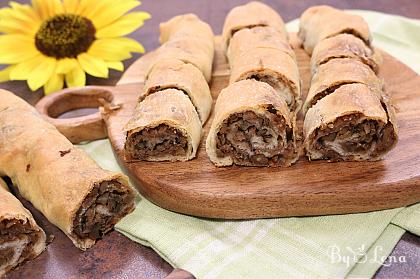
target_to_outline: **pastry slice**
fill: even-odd
[[[89,248],[107,232],[111,230],[118,221],[134,209],[135,192],[128,183],[128,178],[121,173],[108,171],[101,168],[82,150],[72,145],[68,139],[58,132],[54,126],[44,121],[34,108],[10,92],[0,89],[0,176],[4,175],[10,177],[22,196],[29,201],[52,223],[58,227],[73,241],[74,245],[83,250]]]
[[[177,89],[185,93],[190,98],[198,113],[201,121],[204,124],[208,118],[211,110],[212,103],[212,99],[209,87],[203,75],[199,69],[192,65],[176,59],[170,59],[166,60],[161,60],[154,65],[146,79],[144,90],[144,94],[142,94],[139,101],[141,101],[149,95],[169,88]]]
[[[361,39],[365,44],[369,46],[371,42],[371,36],[368,25],[362,17],[345,12],[326,5],[319,6],[314,6],[307,9],[300,17],[300,25],[298,35],[306,52],[311,55],[314,48],[318,43],[325,39],[341,34],[351,34]]]
[[[241,6],[237,6],[230,11],[226,17],[223,28],[222,37],[223,45],[226,52],[230,42],[230,40],[235,33],[241,29],[258,27],[265,26],[269,26],[277,30],[280,34],[282,38],[286,41],[288,40],[288,34],[285,28],[284,22],[278,13],[270,7],[260,2],[254,1]]]
[[[196,154],[202,133],[201,122],[195,108],[186,94],[180,90],[174,89],[166,89],[150,95],[137,105],[133,116],[127,124],[125,128],[127,134],[125,146],[126,158],[130,160],[161,161],[186,161],[194,158]]]
[[[382,62],[382,55],[371,46],[367,46],[361,39],[350,34],[341,34],[320,41],[314,48],[311,59],[311,70],[313,74],[318,67],[332,59],[339,58],[350,58],[358,60],[367,65],[376,73],[379,71],[379,66]]]
[[[321,99],[334,91],[341,86],[347,84],[361,83],[367,85],[374,92],[380,93],[382,91],[383,83],[368,66],[357,60],[345,58],[343,59],[333,59],[326,63],[319,66],[312,77],[311,84],[306,100],[303,107],[303,111],[305,114],[307,110],[314,105]]]
[[[331,161],[375,161],[380,159],[396,145],[397,139],[397,128],[395,120],[395,113],[393,109],[384,98],[380,98],[377,92],[373,92],[373,90],[364,84],[348,84],[342,86],[327,96],[320,100],[312,107],[308,111],[305,117],[304,124],[305,149],[310,160],[324,159]]]
[[[44,232],[36,223],[30,212],[25,208],[23,206],[18,199],[9,192],[7,186],[4,181],[0,178],[0,277],[2,279],[5,274],[24,262],[35,258],[45,250],[46,246],[46,236]]]
[[[272,86],[279,96],[283,98],[292,112],[297,112],[300,108],[302,103],[301,98],[300,81],[297,63],[291,56],[281,50],[269,48],[254,48],[239,55],[231,65],[231,73],[230,82],[231,84],[240,80],[251,79],[264,82]]]
[[[235,58],[243,53],[245,53],[254,48],[267,48],[280,50],[288,54],[294,59],[296,59],[295,54],[287,39],[284,38],[283,34],[274,28],[270,26],[265,26],[263,27],[257,27],[250,29],[247,28],[237,31],[231,39],[227,53],[227,56],[230,64],[233,64]]]
[[[299,158],[296,150],[294,132],[294,118],[291,118],[289,110],[284,100],[276,93],[272,87],[265,83],[253,80],[243,80],[233,83],[221,91],[216,103],[215,114],[206,143],[206,151],[211,161],[217,166],[229,166],[233,164],[248,166],[289,166]]]

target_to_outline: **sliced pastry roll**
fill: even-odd
[[[211,161],[217,166],[228,166],[234,164],[248,166],[288,166],[297,160],[298,156],[295,150],[294,129],[294,118],[290,117],[289,110],[284,100],[266,83],[253,80],[243,80],[231,84],[220,93],[216,103],[215,114],[206,143],[206,151]]]
[[[23,206],[18,199],[9,192],[7,186],[0,177],[0,279],[8,272],[23,262],[33,259],[43,252],[46,247],[46,236],[44,232],[36,223],[30,212],[25,208]]]
[[[361,39],[350,34],[341,34],[336,36],[325,39],[319,42],[314,48],[311,59],[311,70],[313,74],[316,70],[316,68],[332,59],[341,58],[350,58],[358,60],[367,65],[376,73],[379,71],[379,66],[382,62],[382,55],[371,46],[367,46]]]
[[[279,96],[281,96],[286,102],[291,111],[298,111],[302,103],[301,98],[300,81],[298,67],[295,60],[289,55],[281,50],[269,48],[255,48],[240,54],[231,65],[231,73],[230,82],[231,84],[240,80],[251,79],[264,82],[272,86]]]
[[[223,44],[226,52],[229,45],[230,40],[235,33],[241,29],[258,27],[265,26],[269,26],[275,29],[279,32],[281,36],[286,42],[288,38],[288,34],[285,28],[284,22],[278,13],[270,7],[260,2],[254,1],[241,6],[237,6],[230,11],[227,16],[223,27],[222,38]]]
[[[284,38],[283,34],[276,29],[270,26],[265,27],[257,27],[250,29],[243,29],[236,32],[230,41],[229,47],[227,51],[227,55],[230,65],[234,63],[235,57],[243,53],[245,53],[254,48],[267,48],[280,50],[290,55],[295,60],[295,54],[287,39]]]
[[[369,29],[367,24],[362,17],[344,12],[329,6],[322,5],[320,6],[314,6],[306,10],[300,17],[300,26],[298,35],[306,52],[311,54],[315,46],[322,40],[341,34],[351,34],[365,42],[366,45],[370,45],[371,37]]]
[[[125,130],[127,133],[125,148],[127,159],[132,160],[161,161],[184,161],[189,160],[195,157],[202,133],[201,122],[195,109],[188,96],[182,91],[175,89],[166,89],[150,95],[137,105],[133,116],[127,124]]]
[[[201,121],[204,124],[208,118],[211,110],[212,103],[212,99],[209,87],[203,75],[199,69],[192,65],[177,59],[160,60],[156,63],[148,75],[145,83],[144,94],[141,95],[140,101],[142,101],[146,96],[163,90],[172,88],[182,91],[190,98],[198,113]]]
[[[306,100],[303,107],[303,112],[306,113],[306,111],[324,97],[333,92],[342,85],[356,83],[361,83],[366,85],[371,88],[373,92],[377,92],[379,95],[382,90],[383,83],[368,66],[357,60],[345,58],[343,59],[333,59],[326,63],[319,66],[312,77],[311,84]]]
[[[381,159],[386,153],[394,147],[397,141],[397,128],[395,120],[395,113],[384,98],[381,99],[379,95],[366,85],[357,83],[344,85],[339,88],[332,93],[320,100],[312,107],[308,111],[305,117],[304,124],[305,149],[310,160],[325,159],[332,161],[360,161],[364,160],[373,161]]]
[[[172,59],[178,59],[186,63],[190,63],[199,69],[203,74],[208,83],[211,79],[213,58],[214,56],[214,49],[209,47],[204,44],[202,40],[191,37],[187,37],[183,38],[176,38],[168,41],[156,50],[156,55],[155,62],[150,65],[149,72],[156,62],[163,60]]]
[[[10,177],[22,196],[33,204],[52,223],[61,229],[73,242],[79,248],[84,250],[90,247],[107,232],[111,230],[118,221],[134,209],[135,191],[129,186],[127,177],[120,173],[103,170],[82,150],[75,147],[52,125],[44,121],[34,108],[10,92],[1,90],[0,115],[0,176],[4,175]]]

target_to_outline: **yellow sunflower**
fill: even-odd
[[[86,79],[86,73],[98,77],[106,78],[110,69],[122,71],[124,67],[121,61],[130,58],[132,52],[144,53],[144,49],[142,45],[133,39],[122,37],[132,32],[143,25],[144,21],[151,17],[147,12],[138,12],[126,13],[140,5],[140,1],[126,0],[32,0],[32,6],[10,1],[9,6],[0,10],[0,33],[5,33],[0,35],[0,64],[10,65],[0,71],[0,81],[15,80],[26,80],[31,90],[35,91],[43,86],[46,94],[62,89],[65,82],[68,87],[81,86],[85,85]]]

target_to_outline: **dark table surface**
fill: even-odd
[[[86,252],[79,251],[63,233],[53,226],[27,202],[23,201],[26,206],[31,210],[39,224],[43,227],[48,234],[54,236],[54,240],[48,247],[47,251],[33,261],[26,264],[9,274],[8,278],[155,278],[162,278],[169,275],[170,278],[190,278],[189,273],[181,270],[175,270],[152,250],[148,248],[131,241],[115,231],[108,234],[91,249]],[[235,6],[249,2],[244,0],[144,0],[142,5],[137,9],[147,11],[152,14],[152,18],[141,29],[130,35],[140,41],[148,50],[152,50],[158,46],[158,27],[159,23],[179,14],[192,12],[211,25],[216,35],[220,34],[225,16],[229,10]],[[373,10],[420,19],[420,0],[402,0],[398,1],[382,0],[373,1],[369,0],[332,0],[316,1],[271,0],[266,2],[278,11],[286,22],[296,18],[309,6],[320,4],[326,4],[345,9],[364,9]],[[391,255],[397,257],[403,255],[408,259],[406,263],[391,263],[381,268],[374,277],[379,278],[420,278],[420,238],[407,232],[398,243]],[[42,91],[30,92],[25,82],[14,81],[0,84],[0,88],[11,90],[33,105],[42,97]],[[122,73],[113,71],[109,79],[104,79],[89,77],[88,84],[95,85],[111,85],[117,82]],[[125,62],[126,68],[140,56],[136,55],[131,59]],[[7,1],[0,1],[0,7],[6,6]],[[18,0],[17,2],[26,3],[30,0]]]

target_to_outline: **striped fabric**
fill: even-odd
[[[420,236],[420,203],[410,207],[360,214],[296,218],[284,218],[242,221],[222,221],[197,218],[174,213],[157,207],[142,197],[138,197],[138,205],[136,210],[117,225],[118,230],[133,240],[152,248],[175,267],[186,269],[199,278],[352,278],[371,277],[381,265],[406,230]],[[420,73],[420,21],[373,12],[361,11],[352,11],[365,17],[369,24],[374,35],[374,44],[390,53]],[[81,145],[102,167],[112,170],[119,170],[108,140],[103,140]],[[289,31],[297,31],[298,21],[294,21],[288,24]],[[394,260],[404,261],[404,258]]]

